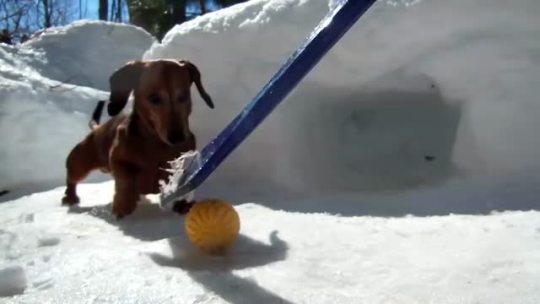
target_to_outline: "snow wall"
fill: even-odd
[[[535,171],[539,168],[540,140],[536,133],[540,128],[538,95],[540,90],[540,29],[536,16],[540,11],[540,3],[533,0],[506,1],[426,0],[422,1],[379,1],[366,14],[247,141],[224,164],[204,187],[214,192],[229,189],[253,194],[264,193],[273,196],[278,192],[321,193],[348,191],[394,190],[429,184],[455,176],[497,175]],[[182,58],[195,62],[202,72],[204,84],[215,100],[216,110],[207,109],[197,96],[192,123],[202,146],[215,136],[256,94],[301,43],[335,2],[315,0],[252,1],[201,17],[172,29],[160,44],[156,44],[144,55],[145,59]]]

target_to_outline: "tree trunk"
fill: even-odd
[[[99,0],[98,16],[100,20],[108,20],[108,4],[109,6],[108,0]]]
[[[118,22],[122,22],[123,20],[122,7],[123,1],[121,0],[117,0],[116,3],[117,3],[116,10],[115,21]]]
[[[51,27],[51,9],[49,0],[42,0],[42,3],[44,12],[43,17],[44,15],[44,22],[43,24],[45,29]]]
[[[141,27],[153,35],[157,35],[158,23],[158,19],[162,18],[163,12],[165,9],[160,1],[144,2],[142,3],[146,5],[140,5],[142,4],[140,0],[126,0],[127,4],[129,16],[129,22],[134,25]]]
[[[185,1],[176,1],[173,5],[173,11],[172,13],[173,23],[178,24],[180,24],[186,21],[186,5]]]
[[[206,2],[206,0],[199,0],[200,7],[201,11],[201,15],[203,15],[207,13]]]
[[[79,12],[79,19],[83,19],[83,15],[82,4],[82,0],[79,0],[79,6],[78,4]]]
[[[115,21],[115,17],[116,11],[117,0],[112,0],[112,5],[111,3],[110,11],[109,20],[114,21]]]

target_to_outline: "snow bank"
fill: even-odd
[[[10,190],[9,195],[1,196],[3,200],[28,192],[63,184],[65,177],[65,158],[74,144],[83,138],[88,131],[89,114],[93,109],[98,99],[107,98],[107,93],[93,89],[66,84],[43,77],[25,61],[34,59],[32,53],[13,47],[0,45],[0,136],[2,140],[0,152],[0,190]]]
[[[63,192],[61,188],[0,204],[0,265],[18,265],[17,273],[26,275],[26,288],[23,294],[0,300],[4,303],[41,303],[45,301],[68,303],[96,302],[103,303],[406,303],[478,303],[509,304],[536,303],[540,296],[540,212],[513,211],[480,216],[462,215],[387,218],[370,216],[359,209],[349,217],[321,214],[311,214],[272,210],[256,204],[241,204],[236,207],[241,219],[241,235],[227,257],[208,257],[197,251],[185,235],[183,217],[161,211],[154,200],[141,203],[133,215],[119,222],[110,215],[110,202],[114,187],[112,182],[98,184],[86,184],[80,186],[81,206],[69,209],[58,204]],[[504,200],[504,206],[511,209],[529,199],[521,194],[505,197],[509,187],[498,187],[484,197],[485,186],[477,183],[477,187],[438,187],[430,196],[414,195],[406,198],[424,205],[437,205],[438,198],[451,196],[458,192],[464,197],[475,198],[468,201],[469,210],[483,208],[482,215],[491,212],[483,205],[491,200]],[[400,208],[383,196],[369,199],[379,209]],[[324,210],[329,203],[340,203],[338,199],[318,206]],[[44,239],[58,240],[41,247]]]
[[[133,59],[140,59],[144,51],[150,47],[154,40],[148,33],[134,26],[96,21],[79,21],[64,27],[51,28],[20,46],[0,45],[0,135],[3,141],[0,151],[0,190],[9,190],[9,194],[1,197],[2,200],[64,184],[65,176],[65,160],[71,148],[88,133],[88,119],[98,100],[108,98],[108,80],[112,71]],[[95,172],[88,181],[103,180],[106,176]]]
[[[206,186],[214,189],[234,186],[235,191],[276,193],[271,185],[288,184],[293,192],[398,189],[425,184],[457,174],[476,175],[493,175],[539,170],[540,140],[536,133],[540,128],[538,96],[540,92],[540,49],[538,19],[540,3],[534,0],[506,1],[502,0],[456,1],[433,0],[380,1],[367,13],[284,103],[223,166]],[[196,105],[193,121],[202,146],[215,136],[259,90],[304,39],[335,2],[314,0],[255,0],[204,16],[176,27],[165,36],[162,44],[156,44],[145,54],[145,58],[188,58],[199,66],[208,91],[215,98],[216,110],[209,110],[200,102]],[[250,190],[238,189],[235,183],[242,183]]]
[[[43,76],[63,82],[96,88],[107,91],[109,90],[108,80],[112,72],[130,60],[139,59],[155,40],[152,36],[142,29],[131,25],[99,21],[82,20],[74,22],[68,26],[58,27],[48,29],[36,37],[23,44],[22,48],[31,50],[37,53],[41,60],[35,62],[34,66]]]

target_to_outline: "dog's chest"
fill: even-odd
[[[159,192],[159,180],[163,180],[166,182],[168,178],[169,173],[165,169],[167,168],[165,164],[156,163],[155,166],[147,166],[143,167],[139,174],[138,178],[139,188],[144,193],[155,193]]]
[[[166,170],[170,168],[169,162],[179,157],[184,152],[194,149],[194,140],[186,142],[184,146],[172,147],[155,143],[147,143],[129,138],[122,146],[122,151],[124,151],[131,163],[137,167],[137,174],[136,178],[138,187],[142,193],[146,194],[159,192],[159,180],[167,182],[170,173]]]
[[[141,163],[138,179],[140,189],[145,193],[155,193],[159,192],[159,181],[162,180],[166,183],[170,174],[167,170],[170,168],[169,161],[171,161],[178,157],[181,153],[165,153],[158,156],[153,154],[154,157],[146,157]]]

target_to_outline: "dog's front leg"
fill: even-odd
[[[139,192],[136,185],[137,176],[139,170],[134,166],[128,163],[117,162],[112,165],[113,174],[115,181],[115,192],[113,202],[113,207],[112,212],[119,219],[132,213],[136,209],[136,205],[139,198]]]

